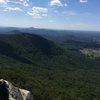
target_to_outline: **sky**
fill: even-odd
[[[41,28],[65,30],[89,30],[100,31],[100,0],[0,0],[0,26],[18,27],[30,27]]]

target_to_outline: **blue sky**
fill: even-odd
[[[0,26],[4,26],[21,27],[32,27],[41,28],[56,29],[73,30],[93,30],[100,31],[100,0],[0,0]]]

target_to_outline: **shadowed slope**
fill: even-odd
[[[2,35],[0,35],[0,54],[2,55],[6,55],[4,56],[10,57],[24,63],[32,64],[36,64],[33,61],[33,59],[43,57],[48,57],[60,54],[61,53],[61,49],[52,42],[40,36],[32,34],[26,33],[21,33],[17,31],[18,32],[14,32],[17,34],[12,34],[6,35],[8,34]]]

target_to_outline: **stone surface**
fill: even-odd
[[[22,89],[19,88],[14,86],[15,85],[11,85],[13,84],[5,80],[1,79],[0,80],[0,100],[33,100],[33,98],[30,92],[31,91],[29,91]]]

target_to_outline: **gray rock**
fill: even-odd
[[[1,79],[0,80],[0,100],[33,100],[33,96],[31,95],[30,91],[22,89],[19,88],[14,86],[15,85],[11,85],[13,84],[5,80]]]

